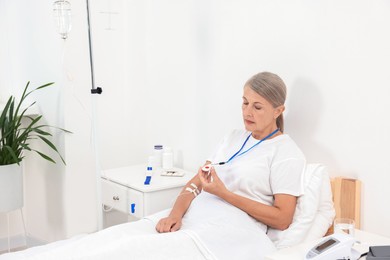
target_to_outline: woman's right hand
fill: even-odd
[[[180,229],[182,225],[182,218],[185,213],[189,207],[191,203],[195,196],[190,192],[186,191],[186,188],[190,187],[192,189],[194,188],[190,184],[195,184],[201,191],[201,183],[199,179],[199,173],[200,169],[197,174],[190,180],[182,190],[181,194],[177,198],[172,210],[169,216],[164,218],[160,219],[155,228],[157,232],[161,233],[170,232],[174,232]],[[205,165],[212,162],[206,161]]]
[[[180,229],[180,228],[182,224],[182,219],[179,217],[172,216],[168,216],[168,217],[160,219],[156,226],[156,228],[157,232],[161,233],[170,232],[174,232]]]

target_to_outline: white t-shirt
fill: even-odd
[[[216,173],[230,191],[253,200],[269,205],[273,205],[273,195],[281,193],[299,196],[303,194],[303,174],[305,166],[305,158],[302,152],[288,135],[284,134],[264,141],[247,152],[235,158],[225,165],[215,166]],[[215,255],[218,259],[259,259],[276,249],[266,234],[267,226],[250,216],[245,212],[214,195],[203,191],[192,202],[183,219],[182,230],[188,230],[196,234],[195,238],[199,238]],[[251,132],[242,130],[235,130],[224,138],[214,153],[209,159],[213,163],[224,162],[239,150]],[[241,152],[245,151],[259,141],[251,136]],[[248,255],[242,255],[245,251]]]
[[[237,156],[225,165],[215,167],[218,175],[229,190],[235,193],[268,205],[273,205],[273,195],[282,193],[297,196],[303,195],[303,175],[306,162],[303,154],[292,139],[288,135],[284,134],[265,140],[244,154]],[[250,136],[245,146],[240,153],[244,152],[259,141],[251,136],[251,133],[243,130],[235,130],[224,138],[214,154],[209,159],[212,163],[225,162],[240,149],[248,136]]]

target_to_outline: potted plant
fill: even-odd
[[[30,116],[26,113],[30,107],[36,103],[34,102],[25,108],[23,108],[23,103],[30,94],[36,91],[47,87],[55,83],[52,82],[38,87],[30,91],[28,90],[30,81],[28,82],[18,102],[16,102],[15,97],[11,96],[8,100],[0,116],[0,212],[7,212],[23,207],[23,179],[21,163],[25,155],[24,154],[25,151],[32,151],[36,153],[42,158],[51,162],[55,163],[54,159],[42,152],[30,146],[32,140],[37,140],[46,145],[57,153],[64,164],[65,162],[55,145],[49,140],[52,135],[47,129],[53,127],[45,124],[41,124],[42,115]],[[59,127],[60,131],[70,132]],[[27,122],[21,122],[24,117]]]

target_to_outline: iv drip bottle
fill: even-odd
[[[162,167],[162,162],[163,146],[161,145],[154,145],[154,150],[153,154],[154,158],[154,164],[153,166],[157,169]]]
[[[174,158],[173,157],[173,152],[171,147],[164,147],[162,157],[162,166],[164,170],[172,170],[174,166],[173,165]]]

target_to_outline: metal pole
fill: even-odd
[[[96,89],[95,84],[94,71],[93,58],[92,41],[90,21],[90,13],[89,4],[89,0],[86,0],[87,14],[88,35],[89,47],[89,51],[90,65],[91,75],[92,89]]]
[[[96,181],[96,194],[97,226],[97,230],[103,230],[103,218],[101,188],[101,173],[98,146],[98,133],[96,125],[97,125],[96,120],[97,122],[96,115],[96,101],[94,97],[92,97],[92,122],[93,134],[95,157],[95,167],[96,173],[95,171]],[[92,40],[91,33],[90,13],[89,4],[89,0],[86,0],[87,12],[88,29],[89,51],[90,60],[91,78],[92,85],[91,94],[102,94],[102,89],[98,87],[96,89],[95,84],[93,58]]]

